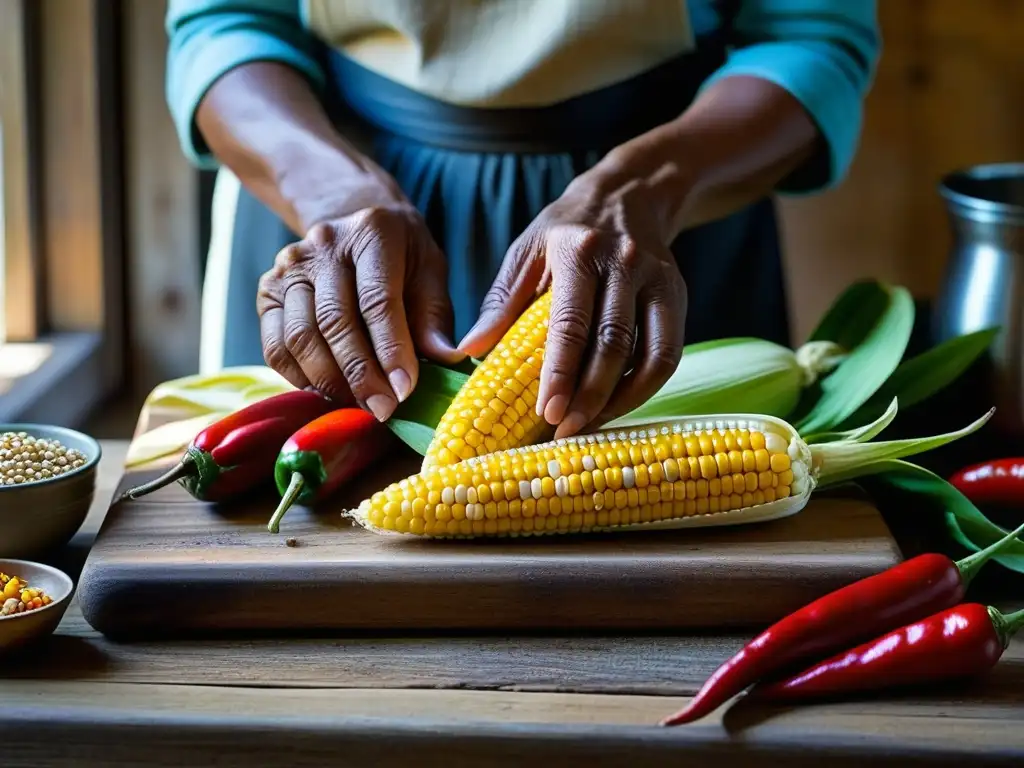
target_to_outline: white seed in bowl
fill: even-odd
[[[17,485],[39,481],[58,476],[83,466],[89,460],[81,451],[63,446],[60,441],[35,437],[25,432],[0,432],[0,485]]]

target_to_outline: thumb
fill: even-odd
[[[512,244],[492,285],[483,299],[478,320],[459,344],[459,349],[466,354],[478,358],[483,356],[495,346],[535,297],[537,288],[544,274],[543,246],[532,236],[524,234]]]

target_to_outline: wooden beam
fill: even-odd
[[[38,768],[90,765],[143,765],[165,768],[206,764],[308,768],[315,766],[485,766],[501,768],[535,764],[597,768],[685,765],[689,768],[730,766],[806,768],[917,767],[943,765],[1014,766],[1023,758],[1019,705],[986,703],[972,698],[851,702],[786,709],[741,701],[690,726],[657,728],[658,719],[688,703],[684,697],[485,691],[389,690],[311,690],[215,686],[155,685],[4,680],[4,723],[17,736],[4,745],[6,762]]]

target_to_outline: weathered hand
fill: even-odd
[[[578,178],[557,201],[547,207],[512,245],[497,277],[484,300],[480,319],[460,345],[462,350],[477,357],[495,344],[539,291],[551,284],[552,305],[537,407],[559,437],[577,433],[586,426],[606,422],[644,402],[659,389],[676,368],[682,353],[687,302],[687,287],[666,244],[666,226],[639,185],[617,182],[609,185],[585,175]]]
[[[453,314],[448,294],[446,261],[418,212],[410,205],[399,203],[366,208],[312,227],[304,239],[283,249],[260,281],[258,304],[265,361],[298,388],[311,386],[338,402],[358,402],[383,422],[414,389],[418,374],[417,354],[444,362],[455,362],[464,356],[452,346]]]

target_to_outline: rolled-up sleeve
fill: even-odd
[[[876,0],[743,0],[734,22],[734,47],[724,65],[712,75],[704,87],[725,77],[743,75],[766,79],[789,91],[803,106],[817,125],[824,139],[825,149],[782,183],[777,191],[789,194],[807,194],[831,187],[843,180],[855,155],[863,123],[863,103],[874,77],[881,46]]]
[[[312,39],[302,25],[298,0],[169,0],[165,27],[169,38],[166,83],[166,97],[183,150],[190,161],[199,167],[214,168],[216,163],[195,125],[195,112],[209,88],[223,75],[237,66],[254,61],[273,61],[289,65],[307,77],[316,88],[323,83],[323,73],[311,53]]]

